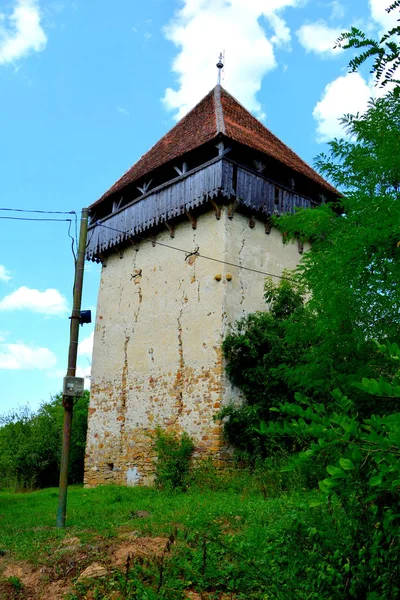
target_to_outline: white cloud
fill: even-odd
[[[262,108],[255,96],[260,89],[263,77],[276,66],[275,47],[290,43],[290,30],[278,12],[287,7],[303,4],[305,0],[225,0],[183,0],[183,5],[165,30],[166,37],[180,49],[171,68],[178,78],[178,91],[168,87],[162,100],[168,109],[176,110],[179,119],[200,100],[217,83],[217,70],[215,66],[219,53],[225,49],[226,69],[224,84],[246,107],[262,117]],[[269,38],[261,23],[263,17],[273,33]]]
[[[394,10],[390,13],[387,13],[385,9],[390,5],[389,0],[369,0],[370,9],[372,18],[378,23],[382,30],[382,32],[390,29],[398,25],[397,21],[399,17],[398,9]]]
[[[5,282],[7,282],[11,280],[11,277],[7,269],[2,265],[0,265],[0,281]]]
[[[317,22],[303,25],[296,33],[300,43],[304,47],[308,53],[313,52],[327,56],[338,56],[343,50],[339,48],[334,49],[335,43],[342,31],[340,28],[333,28],[329,26],[322,20]]]
[[[27,369],[32,369],[47,370],[52,368],[56,365],[57,361],[56,357],[52,351],[47,348],[35,347],[28,346],[21,342],[13,344],[0,344],[0,369],[14,370]]]
[[[343,137],[344,131],[338,120],[345,114],[350,113],[354,114],[358,112],[363,113],[367,109],[368,101],[372,94],[371,88],[359,73],[350,73],[338,78],[326,86],[321,99],[314,108],[313,116],[317,123],[317,141],[328,141],[336,137]]]
[[[83,339],[79,344],[78,347],[78,355],[84,355],[91,356],[93,351],[94,332],[92,332],[88,337]]]
[[[337,0],[333,0],[330,4],[331,8],[331,12],[330,19],[334,20],[343,18],[345,14],[345,7]]]
[[[0,64],[6,64],[11,63],[27,55],[33,51],[39,52],[45,48],[47,41],[46,35],[41,25],[41,17],[39,7],[37,0],[16,0],[13,12],[7,17],[4,13],[0,13]]]
[[[22,286],[12,293],[4,297],[0,302],[0,311],[13,310],[27,310],[51,316],[65,314],[68,310],[68,306],[66,298],[59,293],[57,289],[48,289],[42,292],[38,290],[29,288]]]

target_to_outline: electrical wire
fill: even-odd
[[[134,237],[144,241],[148,242],[181,252],[188,256],[193,255],[208,260],[229,266],[248,271],[266,276],[277,278],[282,280],[293,281],[288,277],[282,276],[271,273],[232,263],[204,255],[200,254],[196,251],[195,253],[160,242],[154,240],[150,240],[140,235],[134,234]],[[122,234],[127,235],[127,232],[122,231],[105,225],[98,221],[97,220],[96,225]]]
[[[24,217],[18,217],[4,216],[0,216],[0,219],[11,220],[27,221],[56,222],[71,222],[71,219],[50,218],[46,218]],[[63,213],[66,214],[70,214],[68,213]]]
[[[75,211],[54,211],[34,210],[22,209],[0,208],[0,211],[10,211],[26,213],[45,214],[57,214],[74,215],[75,227],[75,237],[71,235],[72,219],[40,217],[4,216],[0,214],[0,219],[7,220],[49,222],[67,222],[69,223],[67,235],[71,240],[71,248],[75,265],[77,259],[74,246],[78,247],[77,242],[77,216]]]
[[[75,211],[56,211],[36,210],[26,209],[14,208],[10,208],[6,207],[8,208],[0,208],[0,211],[23,212],[26,213],[51,214],[73,214],[77,215]]]
[[[79,247],[78,238],[78,224],[77,215],[75,211],[72,211],[74,215],[75,225],[75,240],[76,246],[77,252]],[[75,253],[73,251],[73,253],[75,257]]]
[[[74,259],[75,265],[77,260],[76,254],[74,248],[75,240],[74,236],[71,235],[71,232],[72,220],[69,220],[68,232],[68,237],[72,240],[71,243],[71,248]]]

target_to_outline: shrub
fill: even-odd
[[[336,389],[332,394],[332,406],[319,405],[298,394],[295,403],[284,403],[278,409],[287,420],[262,425],[260,432],[267,436],[302,436],[308,440],[308,449],[294,457],[285,470],[292,470],[318,459],[325,467],[325,472],[319,483],[320,497],[311,504],[315,507],[326,506],[331,525],[322,527],[317,518],[313,527],[299,520],[297,533],[303,540],[303,544],[321,557],[312,569],[318,591],[331,587],[332,598],[366,598],[388,600],[400,597],[400,573],[399,569],[400,539],[398,534],[400,522],[400,412],[363,419],[357,412],[354,403]],[[356,387],[378,399],[382,403],[387,401],[400,403],[400,369],[391,382],[382,377],[378,380],[365,378]],[[387,343],[378,347],[382,354],[391,359],[399,368],[400,360],[399,345]]]
[[[175,432],[169,432],[157,427],[154,437],[154,448],[156,452],[155,471],[155,482],[158,487],[162,489],[177,490],[184,490],[187,488],[190,469],[190,462],[195,447],[193,441],[185,431],[180,435]]]

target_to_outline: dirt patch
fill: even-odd
[[[126,563],[129,555],[132,558],[149,558],[160,557],[164,551],[168,542],[168,538],[162,537],[144,537],[140,538],[136,538],[130,541],[125,542],[116,549],[113,554],[113,563],[119,567],[123,567]]]
[[[21,581],[23,585],[28,588],[37,588],[40,584],[43,578],[42,572],[38,569],[33,569],[29,563],[24,563],[11,563],[7,565],[3,572],[2,576],[4,579],[15,578]]]
[[[66,536],[58,548],[44,565],[39,568],[24,562],[12,562],[3,558],[0,564],[0,600],[64,600],[66,595],[73,592],[74,587],[72,582],[78,578],[79,582],[90,579],[105,577],[116,568],[125,568],[128,557],[132,559],[153,560],[161,557],[167,546],[168,542],[168,537],[137,537],[137,532],[132,532],[117,540],[98,540],[96,544],[82,545],[78,537]]]
[[[64,600],[66,594],[73,592],[73,586],[68,582],[60,581],[50,583],[45,589],[43,596],[47,600]]]

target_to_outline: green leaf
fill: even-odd
[[[322,492],[326,493],[330,493],[331,491],[329,487],[325,485],[323,481],[319,481],[318,483],[319,487],[320,488]]]
[[[343,458],[340,458],[339,463],[340,465],[345,471],[355,469],[355,466],[351,460]]]
[[[376,475],[376,476],[371,477],[369,481],[369,485],[372,486],[377,486],[381,484],[382,482],[382,478],[380,475]]]
[[[333,478],[327,478],[322,481],[322,482],[326,487],[331,488],[332,488],[338,485],[338,481]]]
[[[309,507],[312,508],[320,506],[323,504],[322,500],[314,500],[309,502]]]
[[[341,478],[346,477],[346,473],[341,468],[333,466],[334,465],[328,465],[326,469],[329,474],[333,477],[336,478]]]

